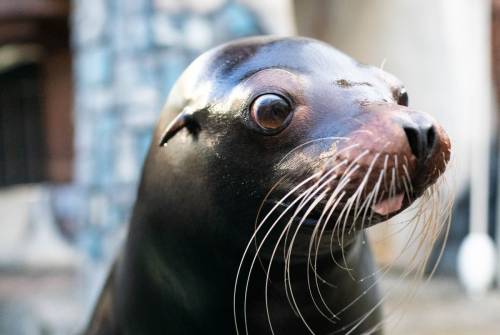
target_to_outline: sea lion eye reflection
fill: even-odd
[[[376,269],[364,231],[370,227],[385,221],[406,210],[407,218],[396,221],[409,237],[400,254],[417,251],[422,256],[408,255],[408,268],[401,277],[422,273],[434,243],[448,227],[449,206],[440,202],[439,189],[450,155],[450,141],[442,127],[429,115],[408,107],[408,96],[400,80],[378,68],[360,64],[345,54],[319,41],[296,37],[256,37],[231,42],[204,53],[187,68],[172,89],[159,120],[145,164],[126,243],[113,268],[86,334],[247,334],[272,335],[381,334],[385,320],[381,314],[381,306],[388,296],[378,293],[377,285],[391,269],[392,264]]]
[[[264,94],[257,97],[251,104],[250,109],[251,116],[256,123],[267,133],[274,134],[285,128],[290,121],[292,116],[292,108],[289,102],[282,96],[275,94]]]
[[[398,105],[400,105],[408,107],[409,105],[409,96],[407,91],[404,87],[399,90],[398,98],[397,101]]]

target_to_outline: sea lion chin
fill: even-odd
[[[315,40],[296,37],[257,37],[231,42],[204,53],[188,67],[174,86],[160,117],[145,164],[127,240],[103,291],[86,334],[343,334],[380,333],[381,315],[370,250],[364,239],[364,230],[403,211],[432,186],[444,172],[450,156],[450,141],[444,130],[432,117],[408,107],[408,95],[401,82],[381,69],[361,64],[330,46]]]

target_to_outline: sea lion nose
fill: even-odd
[[[417,159],[419,161],[424,161],[432,155],[436,142],[436,129],[433,121],[424,114],[418,113],[403,121],[401,125],[406,135],[407,140],[413,154]]]

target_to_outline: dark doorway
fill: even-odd
[[[23,64],[7,70],[0,73],[0,186],[5,186],[22,183],[31,183],[43,181],[45,174],[45,147],[40,104],[40,83],[39,78],[40,70],[38,64]]]
[[[57,184],[69,183],[72,178],[73,145],[72,88],[72,61],[69,26],[70,0],[47,0],[41,1],[17,0],[0,2],[0,187],[17,184],[47,181]]]

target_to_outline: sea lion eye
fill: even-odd
[[[264,94],[257,97],[252,103],[250,107],[250,115],[257,125],[263,130],[268,133],[274,134],[285,128],[290,122],[292,114],[292,108],[289,102],[281,96],[276,94]]]
[[[401,89],[399,92],[399,94],[397,100],[398,105],[406,106],[407,107],[409,103],[409,97],[407,92],[405,88],[401,88]]]

